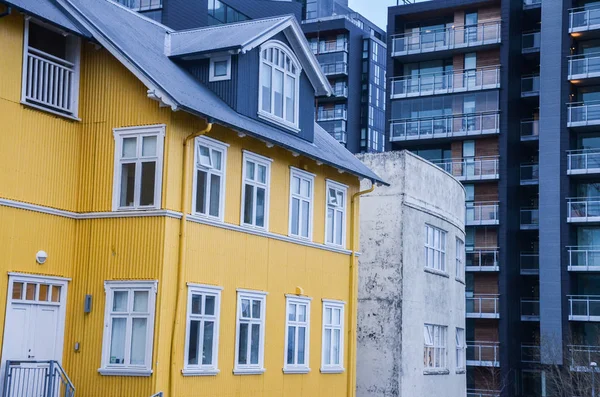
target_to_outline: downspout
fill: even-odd
[[[4,12],[0,13],[0,18],[10,15],[11,11],[11,7],[10,6],[5,8],[7,9]]]
[[[349,337],[348,350],[348,362],[349,364],[347,382],[347,397],[354,397],[356,393],[356,360],[357,338],[357,319],[358,291],[358,268],[356,260],[356,248],[357,238],[356,234],[358,229],[357,221],[358,217],[356,213],[358,199],[363,195],[373,192],[375,188],[375,182],[371,181],[372,185],[369,189],[355,193],[352,197],[351,202],[351,209],[350,232],[351,243],[350,247],[351,251],[350,260],[350,280],[348,310],[350,318],[350,325],[348,333]]]
[[[170,348],[171,352],[170,357],[169,384],[168,389],[168,397],[174,396],[173,391],[177,371],[175,367],[176,360],[175,341],[180,329],[180,313],[183,300],[181,296],[184,292],[185,287],[184,283],[186,242],[188,202],[188,187],[189,181],[188,162],[189,148],[188,143],[197,137],[208,133],[212,130],[213,123],[207,120],[207,124],[205,128],[186,137],[183,143],[183,153],[182,174],[183,176],[181,190],[181,209],[182,215],[179,232],[179,243],[177,271],[177,284],[174,321],[173,323]]]

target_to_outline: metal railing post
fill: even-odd
[[[54,361],[50,361],[48,370],[49,370],[48,380],[47,385],[48,383],[47,397],[56,397],[52,394],[54,394]]]

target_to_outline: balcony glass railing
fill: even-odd
[[[467,397],[500,397],[500,391],[494,390],[474,389],[467,389]]]
[[[333,87],[333,96],[338,97],[347,97],[348,95],[348,88],[346,87]]]
[[[347,75],[348,73],[348,64],[345,62],[337,62],[333,63],[321,64],[321,68],[324,74],[327,75],[340,75],[344,74]]]
[[[520,274],[525,275],[532,275],[539,274],[539,253],[535,252],[520,252]]]
[[[600,219],[600,197],[584,197],[582,198],[568,198],[568,220],[581,222],[594,221]]]
[[[497,248],[476,248],[466,252],[465,260],[466,270],[469,271],[498,271],[498,258],[499,252]]]
[[[585,7],[578,7],[570,10],[569,17],[569,31],[571,32],[582,31],[600,28],[600,7],[589,8]]]
[[[600,321],[600,296],[592,295],[569,295],[569,320],[576,321]]]
[[[466,318],[499,318],[499,295],[495,294],[478,294],[480,295],[466,296]]]
[[[466,210],[466,225],[470,226],[485,225],[495,225],[499,223],[499,218],[498,214],[499,206],[498,202],[474,202],[470,203],[467,203]]]
[[[320,109],[317,113],[317,121],[338,120],[347,120],[347,109]]]
[[[467,341],[466,358],[467,365],[472,366],[490,366],[494,367],[499,366],[499,342],[489,342]]]
[[[537,184],[539,181],[539,164],[522,164],[520,167],[520,181],[521,185],[526,185]]]
[[[540,345],[526,344],[521,344],[521,362],[528,363],[540,363],[541,359]]]
[[[494,156],[488,156],[490,157],[485,157],[462,159],[436,160],[432,160],[432,162],[440,167],[460,180],[487,180],[498,179],[499,175],[498,173],[499,161],[498,157]]]
[[[444,138],[458,136],[472,136],[499,133],[499,112],[491,113],[478,113],[462,115],[451,115],[432,118],[412,119],[392,120],[390,124],[390,140],[395,141]]]
[[[600,124],[600,101],[589,101],[587,102],[576,102],[568,104],[568,126],[571,127]]]
[[[580,369],[589,368],[591,362],[600,363],[600,346],[573,345],[569,345],[569,361],[571,369]]]
[[[500,68],[496,66],[491,67],[472,70],[457,70],[449,72],[434,73],[417,76],[404,76],[391,79],[391,91],[390,96],[392,99],[409,97],[452,93],[456,92],[473,91],[500,87]]]
[[[478,46],[486,44],[493,44],[500,43],[501,39],[501,21],[493,21],[474,25],[449,27],[441,29],[420,31],[394,35],[391,37],[392,41],[392,55],[395,56],[416,53],[438,51],[459,48]]]
[[[600,76],[600,53],[592,53],[594,54],[574,55],[569,58],[569,72],[568,70],[569,79],[581,79],[591,77],[595,77]]]
[[[521,78],[521,96],[532,96],[539,95],[540,85],[540,80],[539,73],[535,75],[525,76]]]
[[[568,266],[568,270],[573,271],[600,271],[600,247],[588,246],[572,246],[567,248],[569,259]]]
[[[539,298],[535,299],[521,298],[521,321],[539,321],[540,311],[540,303]]]
[[[535,52],[540,50],[541,37],[541,33],[538,31],[534,32],[526,33],[522,35],[522,53],[531,52]]]
[[[542,0],[523,0],[523,4],[525,7],[529,7],[539,5],[542,3]]]
[[[117,2],[135,11],[146,11],[158,9],[162,9],[162,0],[117,0]]]
[[[600,173],[600,149],[586,149],[582,150],[573,150],[567,152],[568,160],[568,174],[577,174]]]
[[[539,228],[539,210],[536,208],[522,208],[520,211],[520,223],[521,229],[534,229]]]
[[[539,139],[539,120],[535,120],[521,120],[521,126],[520,130],[521,134],[521,141],[530,140],[535,140]]]
[[[322,54],[334,52],[346,51],[348,50],[347,45],[347,41],[343,40],[329,40],[327,41],[320,41],[318,47],[319,54]]]

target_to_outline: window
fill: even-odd
[[[446,339],[447,327],[438,325],[424,324],[424,367],[428,369],[446,369]]]
[[[41,26],[26,18],[25,22],[24,39],[25,47],[22,72],[22,94],[21,101],[26,104],[49,112],[73,118],[77,117],[78,109],[79,78],[80,62],[80,39],[74,35],[68,35],[61,31]]]
[[[286,316],[285,343],[286,345],[284,367],[283,369],[285,373],[309,373],[309,343],[310,321],[310,298],[295,296],[288,296],[286,300],[287,303]]]
[[[188,284],[187,326],[186,330],[184,366],[183,375],[215,375],[219,372],[218,367],[218,348],[220,305],[221,287]]]
[[[220,57],[210,58],[209,69],[209,82],[215,82],[220,81],[227,80],[231,79],[231,56],[224,57]]]
[[[162,9],[162,0],[117,0],[117,2],[123,5],[136,11],[145,11],[158,9]]]
[[[429,225],[425,225],[425,232],[426,236],[425,247],[425,267],[446,272],[446,267],[445,255],[446,247],[446,232],[442,230]]]
[[[201,215],[223,220],[225,195],[225,173],[227,149],[228,145],[204,136],[195,139],[195,174],[193,190],[194,192],[192,205],[194,214]]]
[[[456,237],[456,277],[460,280],[464,280],[465,276],[465,270],[464,266],[465,262],[465,246],[464,242],[460,239]]]
[[[465,334],[464,329],[460,328],[456,328],[456,369],[465,369]]]
[[[375,62],[379,61],[378,60],[378,47],[379,47],[377,43],[373,41],[372,42],[372,60]]]
[[[270,167],[272,160],[249,152],[244,151],[243,160],[243,172],[242,212],[242,225],[268,229],[269,196],[270,190]]]
[[[327,181],[326,187],[327,193],[326,233],[326,244],[345,246],[346,209],[346,204],[347,186],[331,181]]]
[[[290,184],[290,206],[289,235],[303,238],[312,239],[313,200],[314,192],[314,175],[292,167],[290,175],[291,179]]]
[[[235,358],[234,374],[259,374],[264,372],[264,337],[265,331],[266,293],[256,291],[238,290],[237,309],[236,347]]]
[[[157,281],[105,281],[106,300],[103,345],[102,365],[99,372],[104,375],[149,376],[152,372],[152,358],[155,306]]]
[[[208,25],[215,25],[236,22],[250,19],[246,15],[238,11],[219,0],[208,0]]]
[[[343,365],[344,343],[344,302],[328,300],[323,300],[323,312],[322,357],[321,372],[326,373],[338,373],[344,371]]]
[[[271,41],[261,47],[260,87],[259,94],[259,102],[260,106],[258,114],[263,117],[282,126],[298,131],[299,78],[301,70],[300,65],[290,49],[281,42]]]
[[[160,208],[162,181],[162,166],[163,156],[164,126],[144,127],[114,129],[115,142],[115,164],[113,192],[113,210],[155,209]]]

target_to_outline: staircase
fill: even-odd
[[[6,363],[2,393],[2,397],[74,397],[75,393],[75,389],[71,381],[59,363],[53,360],[43,361],[26,360],[22,361],[8,360]]]

